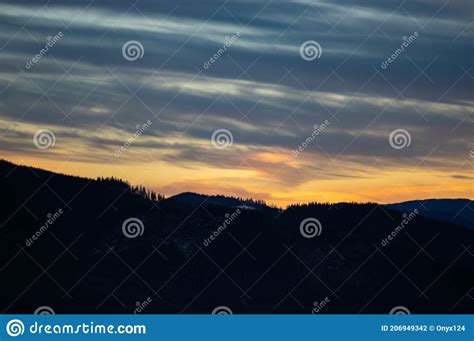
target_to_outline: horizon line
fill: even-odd
[[[414,201],[422,202],[430,200],[464,200],[473,201],[472,199],[460,197],[453,198],[439,197],[406,200],[382,204],[375,201],[368,201],[364,202],[360,201],[336,201],[338,202],[321,201],[293,202],[285,207],[271,203],[267,203],[267,201],[250,197],[241,197],[228,195],[217,193],[210,193],[187,191],[177,192],[169,196],[167,196],[157,191],[156,194],[162,195],[165,198],[162,200],[167,200],[179,195],[188,193],[210,197],[215,196],[221,196],[227,198],[242,199],[243,201],[250,200],[261,200],[268,207],[272,207],[280,209],[287,209],[292,206],[297,205],[326,204],[330,205],[343,204],[373,204],[386,206],[387,205],[395,205],[410,202],[416,202]],[[74,177],[93,181],[97,181],[101,176],[94,177],[96,178],[86,176],[63,173],[52,170],[15,162],[0,157],[0,163],[8,163],[14,165],[15,167],[24,167],[63,176]],[[129,187],[137,186],[141,186],[147,189],[151,189],[143,185],[133,184],[127,180],[118,177],[110,176],[105,177],[101,177],[116,179],[126,183]]]

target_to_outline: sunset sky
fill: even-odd
[[[375,201],[383,203],[428,198],[473,198],[474,126],[474,33],[472,0],[358,1],[263,0],[211,1],[142,0],[126,1],[55,0],[47,1],[2,1],[0,8],[0,158],[57,172],[90,177],[115,176],[153,189],[167,196],[187,191],[262,199],[279,206],[301,202]],[[42,128],[54,133],[55,145],[42,149],[35,146],[34,135]],[[319,59],[307,60],[301,56],[300,46],[314,40],[321,47]],[[143,48],[140,58],[125,58],[123,48],[129,41],[137,41]],[[394,149],[390,134],[401,129],[410,141]],[[233,141],[219,149],[212,137],[223,129]],[[57,41],[45,53],[39,52],[56,37]],[[404,42],[407,46],[391,60],[387,61]],[[135,139],[137,128],[144,132]]]

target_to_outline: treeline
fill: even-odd
[[[112,177],[98,177],[97,180],[98,182],[106,184],[110,186],[120,186],[124,188],[124,190],[127,189],[133,194],[137,195],[145,199],[149,200],[153,202],[159,202],[165,199],[165,196],[148,189],[141,185],[133,186],[128,183],[128,182],[118,178]]]
[[[287,206],[287,209],[303,208],[320,207],[337,206],[335,207],[356,206],[371,206],[378,205],[377,203],[371,202],[364,202],[364,203],[352,201],[352,202],[331,203],[329,202],[315,202],[291,204],[292,205]]]
[[[250,206],[267,206],[266,202],[264,200],[254,199],[248,199],[239,197],[235,197],[231,196],[230,198],[235,199]]]

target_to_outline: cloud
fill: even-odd
[[[59,139],[58,147],[40,155],[45,158],[70,157],[77,161],[91,163],[107,162],[134,131],[136,125],[151,119],[153,125],[115,164],[140,163],[151,155],[165,165],[187,169],[206,169],[241,170],[245,175],[275,186],[297,186],[310,183],[315,175],[329,181],[374,178],[389,170],[414,170],[444,172],[453,179],[468,180],[466,158],[472,147],[472,59],[466,51],[472,50],[473,26],[466,9],[473,6],[471,2],[447,3],[443,1],[384,2],[364,1],[297,1],[238,1],[230,3],[203,2],[198,5],[180,1],[142,2],[117,1],[100,3],[55,1],[50,4],[42,1],[6,1],[0,14],[0,45],[2,56],[0,68],[0,89],[1,151],[31,156],[38,154],[31,142],[31,135],[40,127],[51,127]],[[233,149],[223,153],[213,148],[209,141],[214,130],[222,128],[231,130],[234,140]],[[312,62],[303,61],[298,48],[305,40],[316,40],[322,45],[322,57]],[[144,46],[144,57],[134,62],[124,60],[121,46],[128,40],[139,40]],[[394,150],[388,142],[389,132],[400,128],[408,130],[412,140],[409,148]],[[331,125],[295,160],[291,153],[311,135],[314,125],[322,124],[327,119]],[[63,31],[64,35],[30,70],[24,66],[48,43],[47,37]],[[384,70],[381,66],[414,30],[420,36]],[[208,69],[202,67],[236,32],[242,33]],[[208,189],[211,183],[207,178],[200,181]]]

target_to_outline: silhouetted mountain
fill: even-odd
[[[133,313],[139,307],[143,313],[209,313],[217,306],[227,306],[235,313],[310,313],[316,308],[322,313],[387,313],[395,306],[405,306],[413,313],[473,313],[470,290],[473,286],[474,270],[472,248],[474,232],[452,224],[431,220],[420,215],[407,215],[377,204],[320,204],[296,205],[283,210],[256,205],[259,209],[239,209],[235,198],[211,197],[203,203],[195,198],[208,198],[195,194],[183,194],[164,200],[156,194],[154,201],[151,194],[117,179],[87,179],[57,174],[1,161],[0,166],[0,193],[2,200],[0,215],[0,274],[1,278],[0,307],[3,313],[32,313],[38,306],[50,306],[58,313]],[[300,228],[302,222],[308,223],[305,230]]]
[[[436,220],[460,225],[474,230],[474,202],[467,199],[428,199],[426,200],[419,200],[385,205],[386,207],[404,212],[411,212],[416,209],[424,216]]]
[[[207,195],[189,192],[184,192],[171,197],[166,200],[170,201],[189,205],[200,206],[198,205],[207,206],[219,206],[232,208],[253,209],[266,209],[271,207],[266,205],[263,201],[248,199],[234,197],[230,197],[219,195]]]

